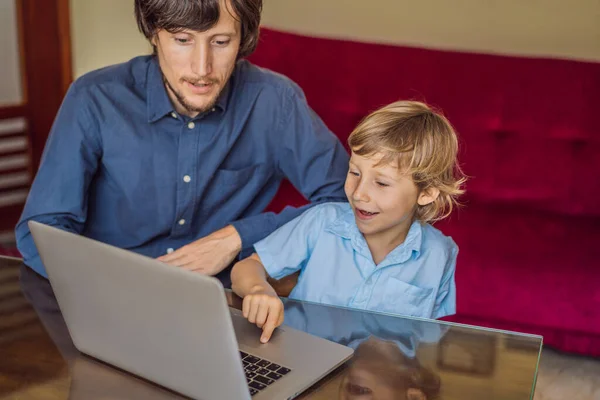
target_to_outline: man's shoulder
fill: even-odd
[[[152,60],[152,56],[139,56],[125,62],[104,67],[85,73],[74,81],[73,86],[73,90],[87,90],[104,86],[110,86],[133,87],[140,84],[144,84],[147,73],[148,65]]]
[[[261,89],[273,91],[286,95],[292,95],[296,94],[303,95],[299,86],[291,79],[284,75],[263,67],[260,67],[247,60],[240,60],[236,67],[236,73],[238,76],[242,85],[254,85],[261,86]]]

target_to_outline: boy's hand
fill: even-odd
[[[281,325],[284,320],[284,307],[282,302],[274,291],[260,289],[255,292],[244,297],[242,309],[243,315],[250,323],[255,323],[258,327],[264,329],[260,339],[262,343],[268,342],[275,328]]]

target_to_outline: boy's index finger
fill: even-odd
[[[279,319],[279,315],[271,310],[270,311],[267,320],[263,328],[263,332],[260,339],[262,343],[267,343],[270,339],[275,329],[278,325],[277,323]]]

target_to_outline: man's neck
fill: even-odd
[[[170,101],[173,106],[178,114],[187,116],[191,118],[197,117],[201,113],[198,111],[191,111],[184,106],[179,100],[166,80],[165,80],[164,84],[165,84],[166,91]]]

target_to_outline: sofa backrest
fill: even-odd
[[[441,109],[457,129],[461,138],[461,163],[470,180],[467,187],[469,201],[492,204],[513,205],[563,214],[585,216],[600,216],[600,209],[595,203],[600,194],[600,118],[596,116],[600,107],[600,64],[556,59],[538,59],[434,50],[306,37],[263,28],[260,44],[250,60],[256,64],[286,75],[301,86],[311,106],[344,143],[353,128],[363,116],[383,105],[399,99],[421,100]],[[300,205],[304,200],[286,183],[270,208],[279,209],[285,204]]]

